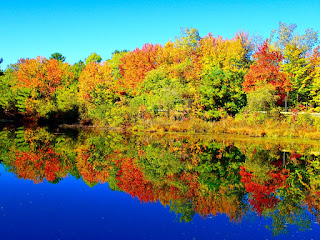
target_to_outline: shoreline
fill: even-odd
[[[305,114],[296,117],[288,116],[277,118],[263,114],[257,114],[247,115],[243,114],[235,117],[227,116],[223,117],[218,121],[206,121],[202,119],[193,117],[182,120],[176,120],[173,118],[161,117],[146,119],[140,119],[134,122],[129,122],[119,126],[105,126],[100,123],[81,124],[77,121],[74,123],[62,123],[53,119],[49,119],[41,122],[36,119],[24,118],[18,120],[8,119],[0,119],[0,124],[7,126],[23,126],[27,127],[46,126],[57,128],[72,129],[97,130],[112,131],[128,134],[133,133],[158,133],[156,134],[169,133],[200,134],[220,134],[245,137],[256,138],[281,139],[281,138],[307,140],[320,140],[320,118]]]

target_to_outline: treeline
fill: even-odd
[[[3,115],[20,116],[31,119],[58,119],[67,123],[77,121],[105,126],[132,126],[140,119],[152,119],[161,116],[171,117],[175,119],[199,118],[205,120],[216,120],[226,113],[233,116],[243,110],[256,111],[268,111],[277,107],[284,107],[284,100],[287,95],[289,107],[303,111],[306,106],[313,111],[320,111],[320,59],[318,43],[318,32],[308,28],[302,35],[296,31],[296,25],[280,23],[278,29],[274,30],[268,39],[262,41],[243,32],[238,33],[230,39],[210,34],[200,38],[198,31],[192,28],[183,30],[181,36],[163,45],[146,43],[142,48],[131,51],[115,51],[110,59],[104,62],[95,52],[85,60],[72,65],[65,63],[65,57],[58,53],[52,54],[50,58],[38,57],[34,59],[21,59],[7,68],[0,77],[0,105]]]

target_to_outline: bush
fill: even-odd
[[[259,88],[252,92],[248,93],[247,98],[247,107],[249,111],[269,111],[274,108],[276,107],[276,103],[279,98],[279,96],[275,95],[274,90],[267,86],[261,88]]]

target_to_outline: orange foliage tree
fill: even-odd
[[[120,72],[123,77],[121,83],[122,88],[125,93],[130,93],[135,94],[137,88],[139,88],[140,84],[143,82],[144,78],[148,72],[158,67],[158,53],[161,48],[161,46],[157,44],[156,45],[150,44],[146,44],[140,49],[138,48],[131,52],[125,55],[121,60],[122,64],[120,66]]]
[[[16,104],[20,111],[31,115],[46,116],[48,113],[60,110],[57,102],[57,98],[56,94],[58,90],[62,89],[64,86],[69,85],[73,78],[72,70],[70,65],[54,59],[47,59],[42,57],[38,57],[35,59],[28,59],[21,61],[15,65],[15,70],[14,75],[17,82],[12,88],[19,92],[27,93],[22,97],[18,95]]]
[[[112,68],[108,62],[103,63],[101,64],[94,61],[89,63],[88,63],[84,69],[81,73],[79,79],[79,90],[77,98],[80,106],[80,110],[82,114],[82,120],[94,120],[99,119],[107,121],[109,117],[110,111],[112,105],[115,101],[117,97],[118,88],[114,78],[112,74]]]

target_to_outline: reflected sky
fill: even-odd
[[[11,173],[7,173],[1,165],[0,169],[1,175],[0,179],[1,193],[0,205],[1,210],[0,221],[1,239],[132,239],[290,239],[294,236],[300,239],[317,239],[320,233],[320,229],[317,223],[312,223],[312,231],[299,232],[297,226],[289,226],[291,234],[272,237],[272,232],[264,227],[272,221],[257,217],[255,213],[248,214],[241,223],[231,223],[225,214],[215,216],[204,219],[196,215],[192,222],[187,223],[179,221],[175,214],[158,203],[141,204],[140,201],[123,192],[111,191],[106,184],[100,184],[90,188],[83,182],[69,176],[58,184],[51,184],[46,181],[40,184],[35,184],[31,181],[18,179]]]

